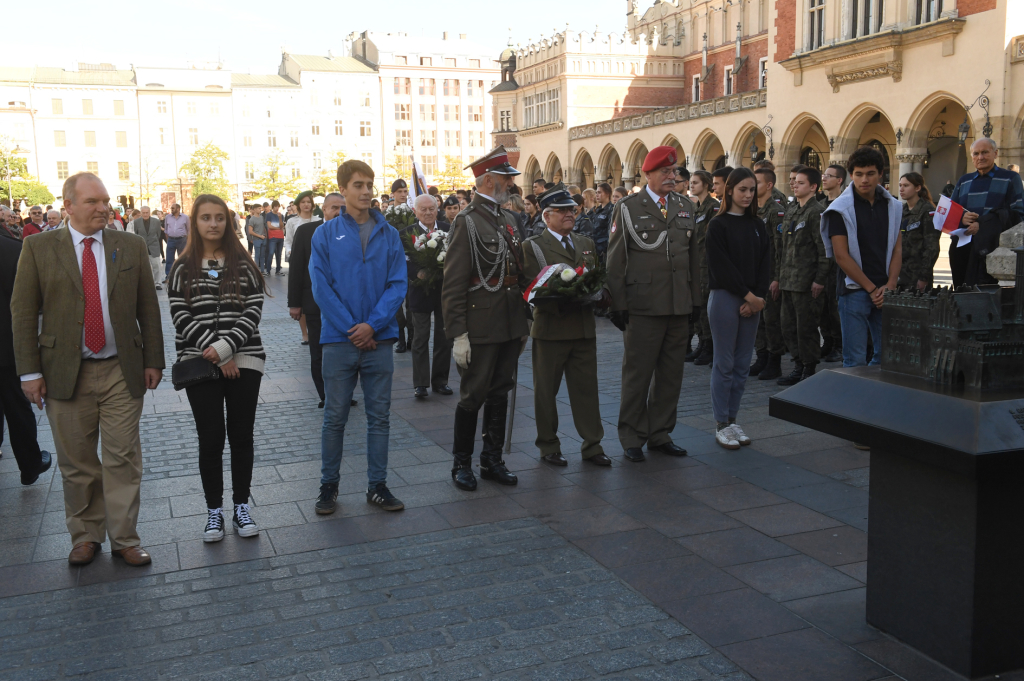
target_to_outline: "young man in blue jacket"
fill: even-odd
[[[394,367],[392,345],[399,337],[396,315],[406,295],[408,285],[406,261],[399,234],[371,204],[374,173],[363,161],[349,160],[338,168],[338,186],[345,199],[346,211],[319,227],[313,234],[309,270],[314,298],[321,310],[321,339],[326,400],[322,432],[322,467],[320,495],[315,505],[316,514],[332,514],[336,508],[344,437],[352,397],[357,380],[362,386],[367,420],[368,501],[392,512],[405,507],[386,487],[391,392]]]

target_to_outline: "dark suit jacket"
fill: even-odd
[[[437,285],[429,292],[419,286],[414,285],[413,281],[417,278],[418,271],[412,262],[407,262],[408,275],[410,282],[406,299],[406,304],[410,313],[424,313],[440,311],[441,286]],[[410,234],[413,239],[423,233],[418,222],[402,230],[403,234]],[[449,223],[440,220],[435,223],[435,229],[447,233],[450,228]]]
[[[311,252],[311,241],[316,228],[324,224],[323,220],[303,224],[296,228],[292,241],[292,248],[289,263],[289,276],[287,302],[289,308],[297,307],[302,309],[303,314],[310,315],[320,315],[320,309],[313,296],[308,266]]]
[[[81,275],[69,227],[36,235],[23,243],[11,305],[15,357],[18,375],[41,372],[46,382],[48,397],[65,401],[73,396],[81,362],[82,325],[84,321],[84,295]],[[146,394],[144,369],[165,367],[161,317],[147,247],[142,237],[118,230],[105,230],[103,234],[109,313],[120,365],[129,391],[136,399]],[[38,328],[40,311],[42,315],[42,331]]]
[[[13,346],[12,319],[10,306],[13,293],[18,260],[23,246],[20,241],[0,237],[0,366],[11,367],[15,365],[15,358]]]

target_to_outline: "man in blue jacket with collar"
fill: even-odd
[[[321,310],[324,384],[326,397],[322,434],[322,467],[320,495],[315,505],[316,514],[332,514],[336,507],[345,429],[356,382],[362,384],[367,422],[368,501],[392,512],[405,507],[386,487],[391,393],[394,367],[392,345],[399,337],[396,315],[406,295],[408,286],[405,253],[398,233],[372,205],[374,171],[362,161],[349,160],[338,168],[338,185],[346,203],[346,211],[318,228],[313,235],[309,268],[314,299]]]

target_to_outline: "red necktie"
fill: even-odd
[[[85,301],[84,323],[86,347],[95,354],[99,353],[105,345],[106,340],[102,312],[102,303],[100,293],[96,261],[91,248],[94,238],[85,238],[83,242],[84,248],[82,260],[82,279]]]
[[[662,213],[663,217],[667,219],[667,214],[666,197],[660,197],[658,203]]]

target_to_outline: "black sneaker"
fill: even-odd
[[[367,493],[367,502],[375,504],[388,511],[396,511],[404,509],[404,504],[391,493],[384,482],[377,484],[375,488],[368,488]]]
[[[338,484],[321,484],[320,493],[315,505],[315,512],[319,515],[325,515],[332,514],[336,509],[337,504],[336,501],[338,494]]]
[[[250,508],[248,504],[234,504],[233,524],[238,535],[242,537],[249,537],[256,536],[259,532],[259,528],[250,515]]]
[[[204,543],[220,542],[224,537],[224,521],[222,511],[219,509],[208,509],[208,521],[204,530],[203,539]]]

